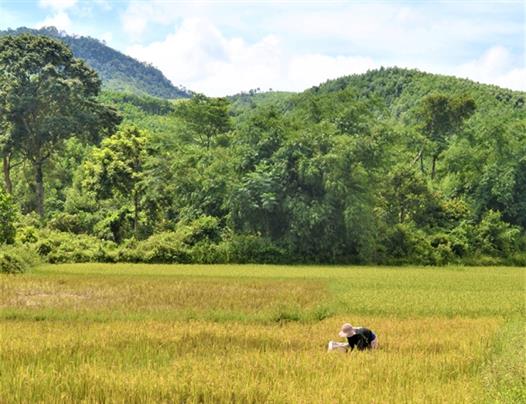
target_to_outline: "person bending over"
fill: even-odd
[[[360,351],[368,349],[374,349],[378,347],[378,341],[377,337],[374,332],[367,328],[363,327],[353,327],[350,323],[346,323],[342,325],[342,327],[339,336],[347,339],[351,352],[355,347]]]

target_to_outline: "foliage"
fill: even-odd
[[[0,274],[11,274],[24,273],[33,267],[38,264],[39,260],[38,256],[31,248],[18,246],[0,246]]]
[[[16,214],[15,206],[9,194],[8,194],[0,188],[0,244],[6,243],[9,244],[13,243],[15,238],[16,232],[15,224]]]
[[[224,258],[220,257],[217,244],[221,238],[219,225],[216,218],[203,216],[187,225],[179,225],[175,231],[158,233],[151,236],[147,239],[142,241],[128,240],[119,251],[118,260],[128,262],[163,263],[220,262],[224,262]]]
[[[189,132],[199,141],[201,145],[210,148],[212,140],[221,134],[228,132],[231,128],[229,117],[227,112],[228,104],[227,100],[223,98],[209,98],[201,94],[194,94],[191,99],[187,102],[177,104],[175,112],[177,116],[181,117],[187,125]]]
[[[431,94],[422,99],[420,107],[417,112],[418,117],[421,124],[421,129],[427,139],[431,145],[430,150],[432,158],[431,177],[434,178],[436,173],[436,162],[438,158],[447,147],[448,138],[458,132],[464,120],[470,117],[474,112],[476,108],[474,100],[466,96],[453,98],[447,96],[443,94]],[[421,149],[420,157],[422,161],[425,147]],[[423,162],[421,166],[423,169]]]
[[[17,152],[31,164],[34,174],[35,197],[36,203],[35,209],[43,218],[44,214],[44,186],[43,169],[44,165],[65,139],[75,136],[83,136],[88,139],[95,139],[106,131],[111,131],[120,120],[113,110],[98,103],[94,98],[100,90],[100,81],[95,72],[82,61],[74,58],[70,50],[60,42],[44,37],[21,35],[21,36],[0,36],[0,126],[8,129],[3,142],[9,146],[3,153]]]
[[[446,265],[451,263],[520,265],[524,262],[526,153],[524,93],[405,69],[383,69],[330,81],[299,94],[254,91],[220,100],[197,94],[191,99],[171,102],[157,98],[105,91],[96,100],[111,105],[123,115],[123,123],[116,133],[103,134],[89,143],[73,137],[62,143],[45,164],[46,206],[48,213],[39,227],[91,236],[116,243],[115,250],[102,259],[122,261],[177,262],[361,263]],[[34,207],[31,166],[25,162],[13,168],[13,197],[24,214]],[[213,237],[190,243],[187,236],[196,223],[212,223]],[[32,240],[36,229],[19,227],[20,239]],[[24,160],[14,153],[14,164]]]
[[[260,236],[250,235],[244,235],[243,234],[233,236],[227,243],[228,262],[245,263],[258,263],[275,264],[289,261],[291,259],[286,257],[286,251],[278,246],[269,239]]]
[[[113,135],[103,140],[101,147],[92,149],[92,157],[85,164],[86,177],[84,185],[89,191],[93,191],[99,199],[108,199],[116,193],[125,198],[129,198],[133,207],[134,221],[134,230],[137,231],[139,223],[141,183],[143,176],[144,161],[146,157],[146,147],[147,137],[145,133],[133,127],[125,127]]]
[[[189,247],[185,242],[185,235],[180,232],[164,232],[153,235],[147,239],[139,242],[131,240],[124,244],[119,253],[119,261],[128,262],[165,263],[187,263],[191,262]]]
[[[83,234],[83,235],[47,230],[43,229],[36,234],[36,240],[33,244],[37,252],[44,261],[51,263],[80,262],[110,262],[114,260],[112,253],[114,252],[116,246],[112,243],[107,241],[102,241],[95,237]]]
[[[476,247],[480,253],[492,256],[508,256],[517,250],[519,243],[520,230],[501,220],[501,214],[497,211],[489,210],[482,219],[476,230],[475,241]]]

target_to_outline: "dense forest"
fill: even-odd
[[[22,27],[12,30],[0,31],[0,36],[28,34],[45,36],[59,40],[69,47],[75,57],[85,60],[99,75],[103,83],[103,87],[113,91],[118,91],[143,95],[149,95],[168,99],[185,98],[190,97],[191,93],[184,88],[174,86],[156,67],[140,62],[133,58],[111,48],[97,39],[85,36],[72,36],[54,27],[48,27],[37,29]]]
[[[384,68],[329,81],[298,94],[254,91],[225,98],[211,98],[195,93],[190,100],[169,100],[104,89],[86,72],[93,88],[82,97],[61,94],[56,108],[47,108],[45,116],[31,133],[23,124],[26,114],[35,114],[35,101],[20,95],[32,81],[13,83],[13,75],[26,72],[0,73],[0,119],[5,190],[0,191],[1,241],[35,251],[47,262],[206,262],[431,264],[442,265],[450,263],[526,265],[526,94],[462,79],[397,68]],[[14,37],[0,38],[0,64],[4,67],[14,59],[8,53]],[[76,110],[62,111],[63,100],[71,96]],[[55,87],[51,86],[43,96],[54,98]],[[36,75],[42,70],[38,63],[30,67]],[[68,64],[77,61],[65,53]],[[22,36],[28,42],[36,37]]]

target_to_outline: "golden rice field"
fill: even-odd
[[[24,276],[0,275],[0,403],[54,403],[58,402],[115,403],[181,402],[188,403],[254,402],[287,403],[336,403],[353,401],[371,403],[431,403],[526,402],[525,335],[526,273],[523,268],[402,268],[291,266],[203,266],[100,264],[43,266]],[[379,350],[346,354],[326,353],[328,340],[339,340],[337,333],[343,321],[372,328],[379,336]]]

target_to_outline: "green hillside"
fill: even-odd
[[[298,94],[277,92],[240,94],[230,98],[229,113],[232,119],[232,131],[222,140],[218,137],[215,152],[227,154],[237,172],[231,177],[221,179],[235,181],[240,190],[237,209],[246,210],[237,224],[240,230],[262,234],[271,239],[298,249],[294,254],[314,260],[339,242],[357,249],[351,256],[383,239],[390,233],[390,243],[409,243],[399,255],[408,254],[418,240],[427,240],[429,259],[435,248],[447,250],[451,255],[462,254],[476,225],[497,219],[523,233],[526,226],[526,141],[524,128],[526,124],[525,93],[451,77],[398,68],[388,68],[332,80]],[[439,140],[427,138],[420,117],[423,99],[433,95],[474,100],[475,111],[452,133]],[[122,111],[126,120],[177,143],[180,150],[196,150],[185,122],[175,113],[158,113],[156,118],[137,102],[112,96],[114,105]],[[215,203],[221,211],[211,211],[204,207],[191,206],[209,214],[225,215],[235,222],[237,213],[226,208],[224,203],[232,203],[233,195],[223,194]],[[355,226],[356,238],[345,241],[347,226]],[[370,258],[382,251],[361,251]],[[482,241],[478,247],[488,252],[497,247],[482,246]],[[306,237],[308,250],[300,248]],[[179,209],[190,209],[186,201]],[[218,175],[206,169],[204,175]]]
[[[191,95],[188,90],[175,86],[165,77],[161,71],[150,65],[141,62],[109,47],[99,40],[90,37],[80,36],[72,36],[60,31],[53,27],[46,27],[38,30],[23,27],[15,30],[0,31],[0,35],[15,35],[27,33],[52,37],[60,40],[70,47],[75,57],[81,58],[97,71],[103,82],[103,86],[108,89],[141,95],[147,95],[169,99],[182,98],[187,98]]]

